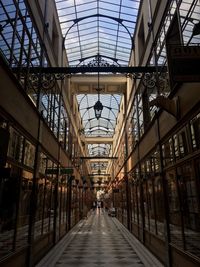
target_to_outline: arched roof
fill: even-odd
[[[71,66],[85,65],[92,66],[123,65],[128,66],[131,50],[133,47],[133,36],[137,18],[140,0],[55,0],[63,36],[63,46],[66,50],[69,64]],[[77,97],[85,137],[113,137],[117,122],[117,117],[119,112],[122,95],[118,94],[105,94],[100,89],[100,94],[78,94]],[[88,155],[93,156],[99,156],[106,157],[112,156],[112,144],[107,144],[102,142],[101,144],[87,144]],[[99,99],[103,106],[101,117],[97,119],[94,112],[94,105]],[[93,169],[92,164],[90,169]],[[98,80],[99,82],[99,73]]]
[[[130,53],[132,46],[132,35],[134,31],[140,0],[64,0],[56,0],[56,3],[64,40],[64,45],[68,54],[69,65],[78,65],[83,59],[90,57],[89,61],[95,56],[100,55],[107,58],[107,60],[111,63],[112,59],[120,65],[127,65],[129,60]],[[86,59],[84,64],[88,64]]]

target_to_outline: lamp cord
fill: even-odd
[[[100,100],[100,96],[99,91],[100,91],[99,84],[99,71],[98,74],[98,84],[97,88],[98,92],[98,102]],[[99,62],[98,60],[98,64],[99,66]]]

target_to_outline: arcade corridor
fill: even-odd
[[[130,235],[130,234],[127,230],[116,218],[108,216],[107,212],[91,211],[87,218],[78,223],[51,251],[35,266],[38,267],[82,267],[93,267],[97,266],[108,267],[161,267],[163,266],[137,239]]]
[[[200,267],[200,59],[200,0],[0,0],[0,267],[78,267],[113,266],[153,267],[157,266],[174,267]],[[96,212],[91,212],[95,205],[99,205]],[[98,213],[100,207],[107,212]]]

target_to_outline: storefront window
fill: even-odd
[[[67,185],[66,183],[62,183],[62,190],[61,205],[61,224],[64,224],[66,221],[66,216],[67,200]]]
[[[133,130],[131,121],[132,119],[132,114],[130,115],[129,113],[129,117],[128,117],[126,129],[127,133],[127,140],[128,144],[127,151],[127,155],[131,155],[130,154],[133,148]]]
[[[45,177],[41,175],[37,180],[37,206],[36,210],[35,225],[35,230],[34,237],[36,240],[38,236],[39,238],[43,232],[42,230],[43,228],[44,210],[44,206],[45,188]]]
[[[34,167],[35,153],[35,146],[32,144],[27,140],[25,142],[24,157],[24,165],[25,165],[32,168]]]
[[[46,171],[47,167],[47,157],[44,153],[40,153],[40,159],[39,163],[40,161],[39,165],[40,164],[39,168],[39,172],[44,175]]]
[[[168,204],[169,208],[170,231],[171,242],[174,244],[178,245],[179,247],[183,248],[183,244],[182,227],[182,219],[180,211],[180,204],[179,200],[177,184],[176,179],[176,174],[175,170],[171,170],[166,173],[167,185]]]
[[[162,178],[160,177],[155,177],[154,182],[154,186],[155,202],[156,218],[157,230],[157,234],[163,237],[164,235],[164,210],[165,212],[163,197],[163,193]]]
[[[1,194],[0,201],[0,259],[4,257],[10,253],[14,250],[14,236],[16,224],[17,209],[17,205],[19,196],[19,175],[12,170],[11,169],[12,166],[9,165],[5,166],[9,168],[10,172],[2,174],[1,175],[0,190]],[[18,170],[15,171],[18,172]]]
[[[172,138],[169,139],[169,140],[162,145],[163,161],[163,165],[166,166],[167,166],[173,163],[173,147]]]
[[[150,223],[149,216],[148,201],[148,196],[147,187],[147,183],[145,180],[143,183],[143,203],[145,222],[145,228],[148,230],[150,230]]]
[[[22,162],[23,144],[24,144],[23,140],[24,140],[23,136],[18,133],[14,128],[10,127],[10,138],[8,152],[8,156],[14,160],[21,163]]]
[[[46,177],[46,185],[44,199],[44,206],[43,229],[42,227],[43,234],[50,232],[52,229],[53,231],[54,212],[55,192],[55,184],[57,177],[55,174],[47,174]],[[56,168],[56,165],[50,160],[48,160],[47,163],[47,169],[51,169]]]
[[[174,146],[174,153],[177,160],[187,155],[188,151],[188,147],[187,142],[185,129],[182,129],[182,130],[173,136]]]
[[[180,156],[181,158],[187,155],[188,153],[188,147],[187,143],[186,134],[185,130],[183,130],[179,132],[178,135],[179,146]]]
[[[156,231],[155,209],[154,202],[153,184],[152,178],[150,176],[147,183],[147,191],[148,207],[149,215],[150,227],[150,231],[153,233],[157,232]]]
[[[197,184],[196,182],[194,173],[191,162],[188,162],[183,165],[177,168],[177,176],[180,195],[180,201],[184,227],[185,243],[185,249],[194,254],[200,250],[200,220],[199,205],[199,201],[197,193]]]
[[[17,247],[22,247],[26,245],[27,245],[28,239],[28,233],[30,214],[30,205],[31,195],[33,183],[33,174],[30,172],[23,170],[22,171],[20,189],[19,209],[18,220],[17,239],[17,241],[16,239]]]
[[[193,149],[195,150],[200,148],[200,113],[190,122],[191,136]]]
[[[135,110],[134,111],[132,120],[133,134],[133,143],[135,146],[135,142],[139,140],[139,130],[137,118],[137,109],[135,108],[136,106],[134,105]],[[134,101],[135,103],[137,102],[135,101]]]
[[[153,169],[154,173],[158,173],[160,170],[160,158],[159,154],[157,150],[156,149],[154,153],[152,153],[152,163],[153,167],[152,165],[152,171]]]
[[[174,151],[176,159],[179,159],[179,152],[178,137],[176,133],[173,137],[174,147]]]
[[[137,194],[137,186],[134,184],[133,183],[132,190],[132,198],[133,202],[132,211],[132,219],[134,223],[137,223],[138,221],[138,209]]]
[[[144,118],[143,109],[142,94],[139,94],[138,92],[138,114],[139,126],[140,136],[142,136],[144,132]]]
[[[152,170],[151,167],[152,167],[151,164],[151,159],[147,159],[146,162],[146,170],[147,174],[150,174]]]

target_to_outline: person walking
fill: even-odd
[[[99,215],[100,214],[101,204],[101,202],[99,200],[97,203],[98,211]]]

